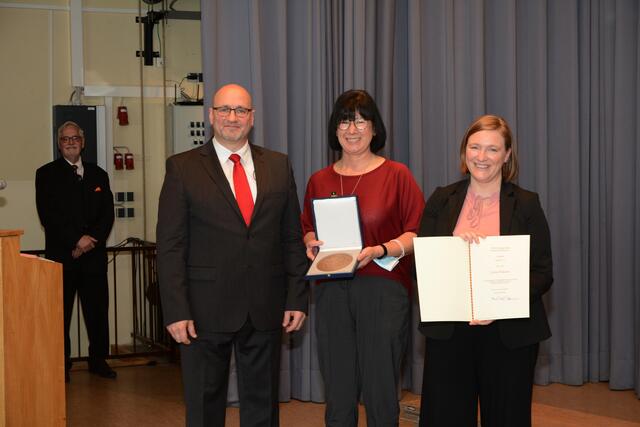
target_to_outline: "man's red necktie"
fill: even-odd
[[[236,199],[241,212],[247,226],[250,224],[252,214],[254,206],[254,203],[251,191],[244,168],[241,163],[239,154],[231,154],[229,158],[234,164],[233,173],[233,181]]]

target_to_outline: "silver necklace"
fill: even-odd
[[[364,173],[360,175],[359,175],[358,179],[350,194],[351,195],[353,195]],[[343,183],[343,179],[342,175],[338,175],[340,176],[340,180],[341,196],[344,196]]]

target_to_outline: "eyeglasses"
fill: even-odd
[[[232,108],[228,106],[221,106],[219,107],[213,107],[213,109],[219,116],[223,117],[227,117],[233,111],[238,118],[246,118],[253,109],[244,107],[238,107]]]
[[[339,122],[338,123],[338,128],[341,130],[348,130],[350,126],[350,123],[353,122],[355,127],[358,131],[363,131],[367,128],[368,124],[367,120],[360,118],[358,118],[354,120],[343,120]]]
[[[73,135],[75,136],[64,136],[60,137],[60,141],[64,143],[75,142],[73,143],[82,141],[82,137],[78,135]]]

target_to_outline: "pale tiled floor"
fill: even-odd
[[[67,384],[67,419],[69,427],[106,427],[119,426],[145,427],[184,426],[184,407],[182,403],[180,369],[175,365],[161,363],[156,366],[117,367],[118,379],[114,381],[100,378],[89,374],[78,363],[71,375],[71,383]],[[587,427],[594,426],[621,427],[640,426],[640,401],[632,391],[609,391],[606,382],[575,387],[556,384],[534,388],[533,423],[536,427]],[[324,425],[323,418],[324,405],[297,401],[281,404],[281,427],[320,427]],[[238,426],[238,410],[230,407],[227,412],[227,427]],[[366,426],[364,410],[361,406],[360,426]],[[417,399],[415,395],[406,392],[402,401]],[[413,423],[401,420],[400,427],[414,427]]]

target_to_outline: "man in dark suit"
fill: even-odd
[[[301,329],[308,304],[308,289],[303,277],[307,266],[299,219],[300,211],[293,174],[287,156],[250,144],[247,138],[255,120],[251,97],[242,86],[231,84],[222,87],[215,95],[208,115],[214,131],[214,138],[202,147],[173,156],[167,160],[165,178],[160,197],[157,231],[158,271],[165,325],[172,336],[180,344],[188,426],[224,426],[229,365],[232,346],[235,350],[240,402],[241,426],[278,426],[278,387],[282,328],[289,332]]]
[[[85,143],[83,130],[74,122],[68,121],[60,126],[57,133],[60,158],[39,168],[36,173],[36,201],[38,213],[45,232],[45,252],[47,258],[63,264],[65,344],[65,380],[69,381],[70,355],[70,344],[69,331],[75,296],[79,294],[89,341],[89,371],[103,377],[115,378],[116,374],[105,361],[109,348],[107,260],[106,241],[114,221],[113,197],[106,172],[96,165],[81,160],[81,153]]]

